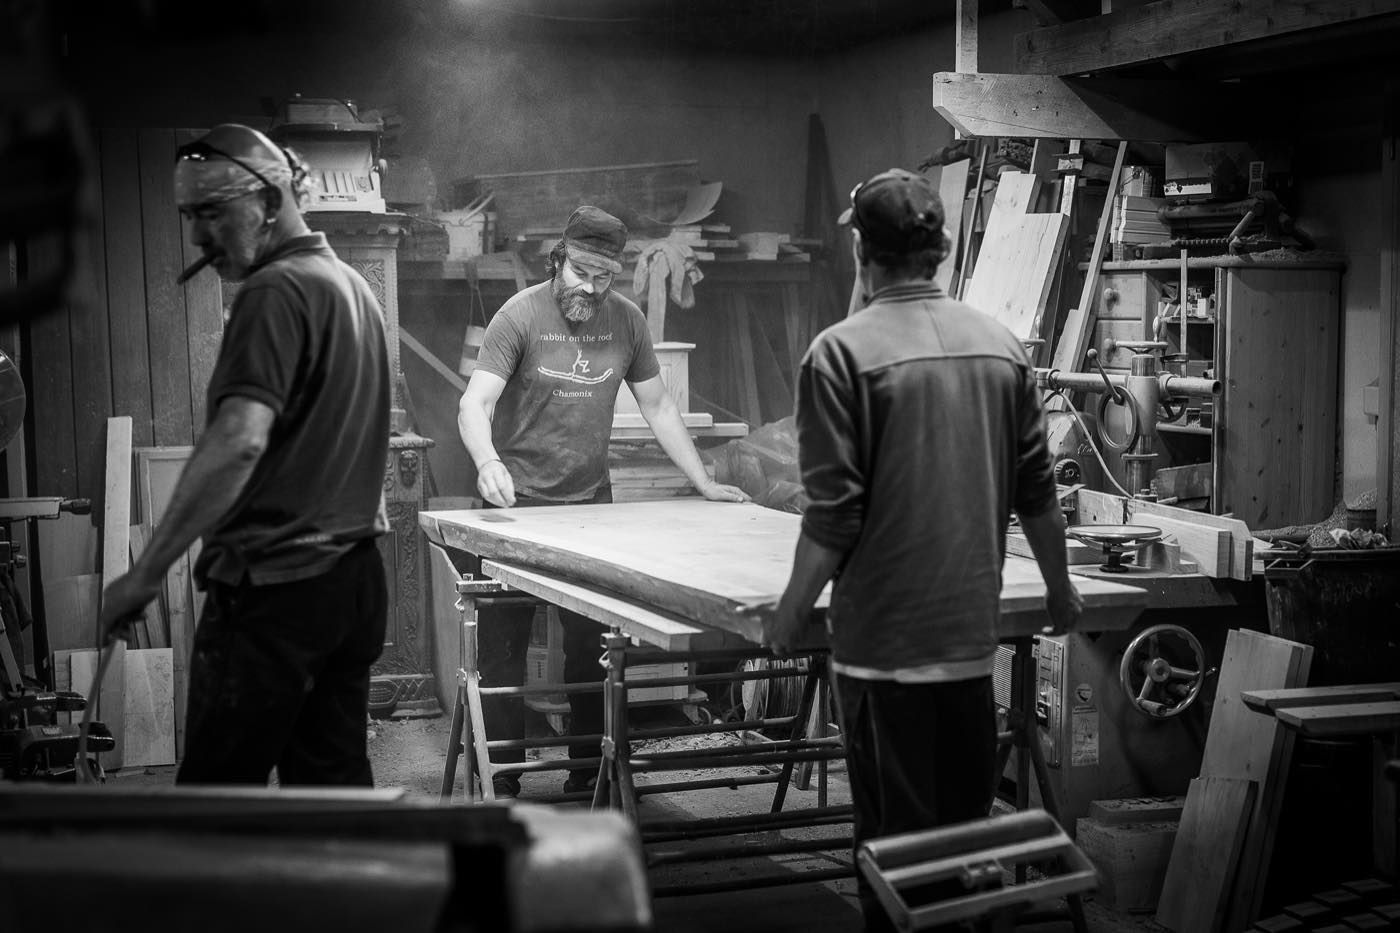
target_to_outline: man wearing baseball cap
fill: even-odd
[[[804,514],[792,574],[779,603],[764,615],[765,642],[778,653],[793,647],[823,586],[836,575],[827,622],[854,807],[855,841],[985,817],[993,799],[997,744],[992,681],[1007,517],[1016,509],[1047,584],[1047,608],[1057,629],[1073,624],[1081,604],[1067,573],[1063,529],[1033,369],[1021,343],[1001,324],[944,294],[931,280],[948,251],[943,209],[933,184],[920,175],[893,168],[858,185],[840,222],[849,225],[863,307],[817,336],[801,364],[796,405],[800,468],[811,503]],[[868,929],[893,928],[862,880],[861,898]]]
[[[563,237],[549,254],[549,280],[522,290],[506,302],[489,323],[473,374],[460,403],[458,421],[461,438],[476,467],[478,491],[490,507],[611,503],[607,457],[617,393],[625,379],[658,443],[705,499],[742,502],[748,498],[740,489],[711,481],[663,381],[642,311],[612,287],[628,235],[621,220],[595,206],[581,206],[568,218]],[[533,607],[499,608],[481,617],[481,671],[483,686],[518,686],[523,683]],[[575,613],[559,609],[564,631],[564,677],[570,683],[601,680],[598,654],[603,627]],[[517,699],[485,698],[487,725],[493,739],[523,738],[523,712]],[[569,693],[572,734],[601,734],[604,712],[600,693]],[[599,747],[596,742],[571,744],[570,757],[594,762],[571,771],[564,792],[584,793],[596,778]],[[491,796],[515,796],[519,790],[519,776],[507,773],[495,776]],[[501,753],[501,764],[523,761],[524,750]]]

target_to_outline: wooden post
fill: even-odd
[[[955,61],[955,70],[962,73],[978,73],[978,0],[956,0]]]
[[[1377,500],[1376,527],[1391,535],[1394,527],[1393,519],[1400,496],[1400,480],[1394,467],[1400,459],[1400,376],[1400,328],[1396,325],[1400,311],[1400,82],[1389,82],[1384,93],[1380,201],[1386,222],[1382,229],[1380,247],[1379,333],[1380,359],[1377,430]]]

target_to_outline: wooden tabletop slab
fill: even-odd
[[[702,625],[752,638],[757,629],[746,608],[776,600],[786,584],[800,527],[800,516],[750,504],[710,502],[697,497],[600,505],[420,512],[420,524],[435,543],[610,591]],[[1008,557],[1003,569],[1001,638],[1038,634],[1047,619],[1043,606],[1045,588],[1035,561]],[[1126,629],[1147,604],[1143,591],[1122,584],[1080,577],[1075,581],[1086,606],[1080,630]],[[827,607],[829,591],[818,600],[819,611]]]

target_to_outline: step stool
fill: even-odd
[[[858,867],[898,930],[922,930],[959,921],[979,920],[992,930],[1010,930],[1018,916],[1038,902],[1066,897],[1076,931],[1086,930],[1080,894],[1097,888],[1096,869],[1045,810],[1026,810],[938,828],[872,839],[861,845],[855,854]],[[1036,867],[1037,879],[1013,885],[1006,881],[1018,866]]]

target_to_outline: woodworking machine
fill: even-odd
[[[1105,349],[1120,347],[1133,350],[1128,375],[1109,375],[1098,361],[1098,350],[1090,349],[1087,355],[1098,373],[1068,373],[1053,369],[1036,367],[1037,384],[1044,390],[1102,392],[1097,413],[1098,435],[1105,445],[1122,452],[1127,482],[1125,494],[1133,496],[1149,495],[1156,457],[1156,428],[1159,421],[1175,421],[1181,416],[1185,398],[1218,396],[1223,388],[1218,380],[1187,376],[1160,366],[1152,350],[1165,350],[1167,344],[1160,341],[1117,342]],[[1110,436],[1107,425],[1110,404],[1122,409],[1130,426],[1125,440],[1117,441]],[[1078,482],[1083,476],[1083,465],[1075,461],[1074,475],[1065,475],[1065,465],[1061,457],[1057,467],[1057,480],[1066,483]]]

